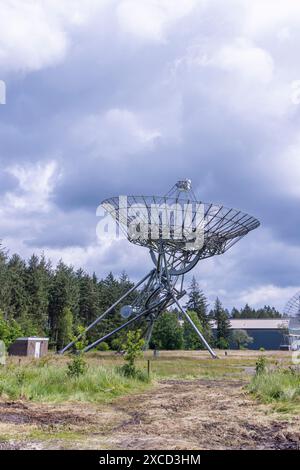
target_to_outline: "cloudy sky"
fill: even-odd
[[[0,236],[5,247],[27,258],[32,252],[43,252],[55,262],[61,257],[67,262],[104,275],[111,270],[118,275],[125,268],[133,279],[138,279],[152,266],[146,249],[133,247],[127,241],[96,241],[96,208],[103,198],[120,194],[163,194],[180,178],[191,177],[194,189],[200,200],[217,202],[243,210],[260,219],[262,225],[224,255],[199,263],[194,274],[211,301],[218,295],[228,307],[248,302],[255,307],[269,303],[280,308],[300,287],[300,160],[300,67],[299,54],[300,32],[300,3],[292,0],[86,0],[0,0],[0,79],[6,83],[6,105],[0,104]]]

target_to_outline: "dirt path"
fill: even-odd
[[[0,444],[0,448],[37,448],[126,449],[282,449],[298,449],[300,440],[300,416],[289,416],[270,413],[270,409],[253,401],[244,391],[244,382],[233,380],[202,380],[168,380],[161,382],[154,388],[142,394],[124,397],[107,406],[97,407],[90,405],[69,405],[55,406],[18,403],[0,403],[0,435],[5,429],[15,427],[19,438],[6,440]],[[46,439],[25,437],[29,426],[48,437]],[[59,438],[59,433],[68,430],[72,439]],[[80,433],[80,438],[76,439],[76,433]],[[19,440],[24,432],[24,440]]]

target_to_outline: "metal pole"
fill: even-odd
[[[144,351],[148,349],[149,347],[149,345],[152,334],[154,324],[154,320],[152,319],[150,324],[147,329],[145,337],[145,343],[143,347],[143,349]]]
[[[218,357],[217,356],[208,343],[202,334],[192,320],[188,314],[183,309],[178,301],[174,295],[173,298],[178,307],[185,317],[190,324],[193,328],[201,340],[210,353],[213,358],[215,359]]]
[[[118,332],[127,326],[131,324],[143,316],[147,314],[148,310],[145,310],[138,315],[133,318],[124,324],[117,328],[111,332],[107,334],[90,345],[89,345],[82,351],[85,352],[86,352],[95,347],[102,342],[108,339],[114,334]]]
[[[62,354],[71,347],[85,334],[97,324],[111,311],[123,300],[131,293],[139,287],[149,277],[154,273],[155,269],[152,269],[146,276],[130,289],[122,296],[112,305],[101,315],[93,322],[79,335],[78,335],[76,339],[71,342],[61,350],[60,349],[59,354]]]

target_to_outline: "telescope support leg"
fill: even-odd
[[[145,343],[143,347],[144,352],[145,351],[149,348],[149,344],[151,339],[152,334],[154,325],[154,320],[152,319],[147,329],[145,337]]]
[[[186,319],[190,324],[197,334],[200,339],[211,355],[214,360],[215,358],[216,360],[217,356],[208,343],[202,334],[192,320],[188,314],[184,310],[174,295],[173,298],[175,302],[179,309]]]
[[[63,349],[59,351],[59,354],[62,354],[74,345],[77,341],[81,339],[84,334],[85,334],[97,324],[109,313],[122,301],[131,293],[134,291],[142,284],[153,274],[155,270],[152,270],[142,279],[130,289],[122,296],[112,305],[101,315],[84,330],[84,332],[77,336],[78,337],[63,348]]]
[[[111,337],[111,336],[120,331],[124,328],[128,326],[141,318],[146,315],[149,314],[149,310],[144,310],[144,311],[137,315],[133,318],[128,321],[111,332],[100,338],[90,345],[89,345],[82,351],[86,352],[95,347],[102,342],[105,341]]]

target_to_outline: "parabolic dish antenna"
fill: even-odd
[[[128,295],[141,286],[135,301],[130,305],[124,305],[120,311],[121,318],[128,320],[124,324],[100,338],[85,349],[87,351],[108,339],[115,333],[139,320],[146,320],[147,327],[145,331],[146,344],[149,344],[154,323],[158,316],[170,306],[174,304],[194,329],[205,346],[213,357],[217,357],[188,314],[181,306],[179,301],[186,293],[183,288],[184,275],[194,267],[200,260],[224,253],[238,241],[252,230],[260,225],[257,219],[236,209],[231,209],[219,204],[201,202],[196,199],[190,180],[186,179],[177,182],[165,196],[124,196],[114,197],[104,200],[101,205],[113,218],[131,243],[148,248],[155,268],[149,273],[105,312],[86,328],[86,333],[97,324],[120,304]],[[74,345],[74,340],[60,352],[63,353]]]
[[[149,248],[153,254],[159,254],[163,248],[165,255],[169,257],[172,265],[172,272],[177,273],[180,266],[180,274],[188,267],[192,268],[199,260],[223,253],[250,231],[258,227],[260,223],[253,217],[240,211],[215,204],[197,202],[193,194],[187,193],[185,199],[176,186],[169,194],[163,197],[155,196],[130,196],[123,198],[114,197],[103,201],[102,205],[118,223],[130,242]],[[199,242],[204,241],[201,247],[197,244],[197,234]],[[132,208],[128,216],[128,207]],[[189,264],[194,260],[193,265]]]

